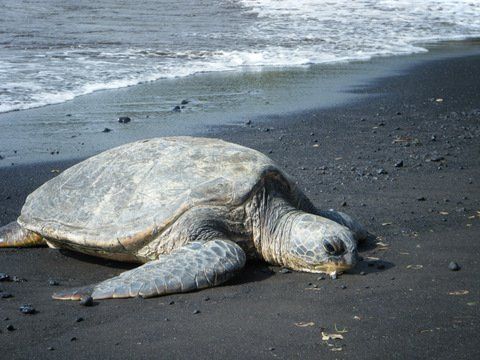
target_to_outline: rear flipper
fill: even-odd
[[[137,268],[125,272],[115,277],[94,285],[85,287],[65,290],[54,294],[52,298],[63,300],[79,300],[85,296],[90,296],[94,299],[141,297],[146,298],[175,293],[188,292],[222,284],[229,279],[239,270],[243,268],[246,258],[244,251],[232,241],[215,239],[207,242],[192,242],[178,249],[167,255],[161,255],[158,260],[147,263]]]
[[[353,219],[348,215],[342,212],[335,211],[331,209],[329,210],[317,210],[317,215],[321,216],[336,222],[350,229],[353,233],[356,241],[360,243],[364,242],[367,238],[369,234],[367,230],[360,223]]]
[[[0,247],[27,247],[47,245],[42,237],[38,234],[23,228],[15,221],[0,228]]]

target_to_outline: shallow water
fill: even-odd
[[[363,0],[359,1],[341,0],[206,0],[188,1],[150,0],[138,2],[109,0],[97,1],[90,0],[66,1],[44,0],[3,0],[0,21],[0,112],[4,112],[63,102],[97,90],[118,88],[158,79],[178,78],[200,72],[237,71],[257,71],[266,67],[300,67],[315,64],[366,60],[372,57],[412,53],[426,51],[421,43],[480,36],[480,2],[469,0]],[[235,96],[238,94],[226,94],[219,89],[219,96]]]

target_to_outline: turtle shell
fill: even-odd
[[[171,137],[138,141],[103,152],[73,166],[40,187],[28,196],[18,221],[24,227],[52,240],[71,242],[80,245],[107,248],[128,248],[163,231],[183,213],[194,206],[207,205],[237,206],[243,203],[268,174],[280,179],[289,189],[290,183],[278,169],[272,160],[259,152],[242,146],[216,139],[185,137]]]

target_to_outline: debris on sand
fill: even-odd
[[[306,327],[311,327],[315,325],[315,323],[313,322],[297,322],[293,324],[295,325],[295,326],[303,328]]]
[[[407,265],[406,267],[407,269],[418,270],[423,268],[423,265],[415,264],[410,264],[412,265]]]
[[[342,340],[344,339],[343,335],[336,333],[328,333],[322,332],[321,335],[322,335],[322,339],[323,341],[336,340]]]
[[[468,290],[458,290],[456,291],[452,291],[448,293],[448,295],[457,296],[462,296],[470,294]]]

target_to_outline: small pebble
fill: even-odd
[[[48,282],[49,285],[52,286],[58,286],[59,284],[59,282],[55,280],[51,279],[49,279]]]
[[[199,314],[200,312],[201,311],[197,309],[193,311],[193,314]]]
[[[341,204],[342,208],[343,207],[347,206],[347,202],[345,201],[344,200]]]
[[[12,324],[8,324],[6,328],[8,331],[12,331],[16,330],[15,328]]]
[[[29,304],[25,304],[21,306],[20,306],[19,310],[24,314],[34,314],[36,313],[36,309],[31,305]]]
[[[0,282],[5,281],[10,281],[10,276],[8,274],[4,273],[0,273]]]
[[[119,123],[123,123],[125,124],[131,122],[131,118],[126,116],[122,117],[119,117],[118,120]]]
[[[347,289],[347,286],[346,285],[342,285],[341,288],[342,289]]]
[[[210,300],[210,296],[209,298],[208,296],[204,298],[204,301],[209,301]]]
[[[176,303],[174,301],[170,301],[169,304],[170,305],[172,305]]]
[[[105,133],[108,133],[112,131],[110,128],[103,128],[105,129],[101,132]]]
[[[53,347],[50,347],[46,348],[50,351],[52,351],[56,349]]]
[[[84,319],[83,317],[77,317],[75,321],[77,322],[81,322],[85,320]]]
[[[453,271],[457,271],[461,269],[461,268],[458,264],[458,263],[451,261],[453,262],[450,262],[448,266],[449,270]]]
[[[178,106],[175,106],[172,110],[172,112],[181,112],[181,107],[177,105]]]
[[[0,296],[2,299],[12,298],[14,296],[10,293],[4,292],[6,293],[2,293]]]
[[[389,173],[385,170],[386,169],[381,168],[376,171],[378,175],[384,175]]]
[[[279,270],[279,273],[284,274],[291,273],[291,270],[290,270],[286,268],[283,268]]]
[[[181,105],[185,105],[189,103],[189,102],[190,101],[185,99],[181,101]]]
[[[422,196],[422,197],[417,198],[417,201],[426,201],[426,198]]]
[[[361,275],[363,276],[367,274],[363,271],[361,271],[360,274]]]
[[[276,349],[273,347],[269,347],[268,349],[269,351],[273,351]]]
[[[72,342],[77,340],[77,338],[75,337],[71,337],[70,341],[72,341]]]
[[[316,279],[319,280],[325,280],[325,278],[322,274],[322,276],[320,276]]]
[[[164,320],[165,322],[169,322],[171,320],[169,318],[165,318]]]
[[[93,298],[90,296],[83,296],[80,301],[80,305],[89,307],[93,305]]]
[[[395,163],[394,166],[398,168],[401,167],[403,167],[404,163],[403,161],[399,161]]]
[[[247,120],[245,123],[245,125],[251,125],[252,123],[252,121],[251,120]]]

